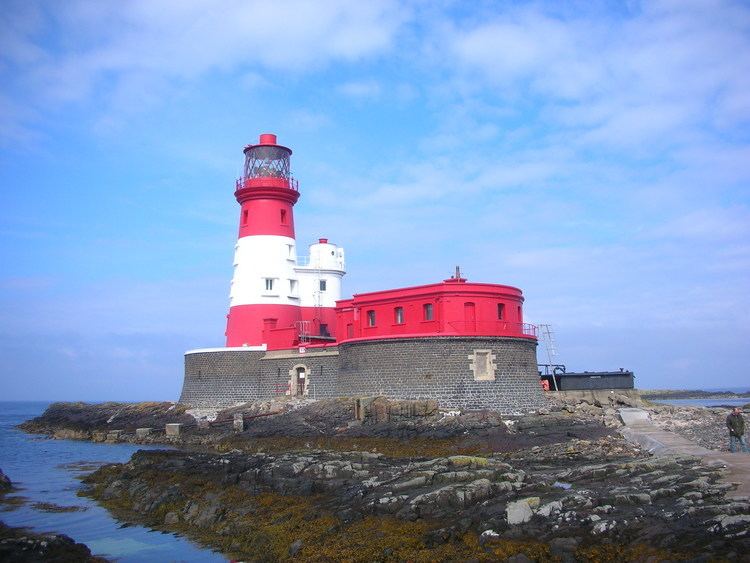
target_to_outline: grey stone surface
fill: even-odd
[[[182,423],[169,423],[165,425],[165,432],[167,436],[179,436],[181,431]]]
[[[646,410],[638,408],[620,408],[618,411],[622,422],[627,426],[633,426],[643,424],[650,424],[650,420],[648,412]]]
[[[336,376],[338,368],[338,355],[335,350],[324,355],[288,354],[282,356],[261,351],[243,351],[229,350],[217,352],[199,352],[185,355],[185,377],[179,402],[196,407],[229,407],[239,403],[285,396],[289,390],[290,376],[289,372],[295,365],[304,365],[308,370],[307,396],[314,398],[336,397]]]
[[[383,396],[393,399],[436,399],[442,408],[491,409],[507,413],[526,411],[542,407],[544,402],[536,365],[536,342],[529,339],[476,337],[427,337],[348,342],[324,352],[301,354],[294,350],[283,352],[242,351],[232,350],[190,353],[185,355],[185,378],[180,402],[195,407],[222,408],[245,402],[284,396],[290,392],[291,374],[299,365],[307,369],[306,396],[312,398]],[[494,380],[475,381],[469,357],[476,350],[491,350],[496,368]]]
[[[716,464],[726,467],[724,479],[730,483],[737,487],[726,495],[729,497],[746,499],[750,492],[750,455],[741,453],[737,454],[709,450],[677,434],[658,427],[649,421],[638,420],[636,423],[620,429],[620,433],[629,441],[640,446],[656,456],[673,456],[687,455],[700,457],[706,465]]]
[[[152,429],[150,428],[137,428],[136,431],[136,437],[141,438],[148,436],[151,433]]]
[[[339,392],[341,396],[383,395],[395,399],[436,399],[442,408],[491,409],[503,412],[523,411],[543,407],[544,401],[536,365],[536,341],[510,338],[455,337],[441,337],[350,342],[340,344]],[[475,381],[468,357],[477,349],[491,350],[495,357],[496,371],[494,380]]]
[[[513,525],[527,522],[532,518],[533,514],[532,507],[538,506],[540,501],[539,497],[530,497],[523,499],[508,503],[506,507],[506,517],[509,525]]]

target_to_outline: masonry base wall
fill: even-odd
[[[340,364],[338,376],[338,391],[344,396],[382,395],[399,399],[436,399],[441,407],[469,409],[490,409],[506,413],[531,410],[544,405],[543,392],[540,385],[536,361],[536,342],[529,339],[464,337],[439,337],[433,338],[364,341],[340,344]],[[476,381],[469,357],[476,350],[491,350],[496,364],[494,380]]]
[[[324,352],[300,354],[295,350],[282,352],[242,351],[232,350],[188,353],[185,357],[185,378],[180,402],[196,407],[221,408],[244,402],[297,394],[293,381],[297,367],[305,367],[307,380],[304,395],[314,398],[349,396],[355,397],[381,395],[396,399],[435,399],[443,408],[490,409],[506,413],[527,411],[543,406],[544,400],[536,365],[536,342],[528,339],[491,337],[435,337],[349,342]],[[490,350],[494,357],[494,379],[476,381],[470,357],[477,350]]]
[[[293,378],[290,372],[297,366],[304,366],[307,371],[305,396],[313,398],[336,397],[336,378],[338,367],[338,352],[334,350],[323,355],[301,354],[295,351],[284,354],[249,351],[228,350],[190,353],[185,355],[185,377],[179,402],[201,408],[229,407],[244,402],[281,397],[297,391],[289,384]]]

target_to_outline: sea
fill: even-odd
[[[716,398],[710,399],[706,398],[696,399],[665,399],[651,400],[656,403],[677,406],[710,407],[720,406],[725,407],[743,406],[750,403],[750,397],[742,398]],[[702,388],[704,391],[715,392],[730,392],[746,394],[750,392],[750,388],[746,386],[743,387]]]
[[[19,490],[5,497],[21,497],[26,501],[9,511],[7,505],[0,505],[0,520],[11,526],[26,527],[37,532],[53,532],[66,534],[78,542],[86,544],[94,554],[122,562],[217,562],[228,561],[225,557],[177,535],[155,531],[136,525],[125,525],[117,521],[104,509],[88,498],[76,496],[81,486],[79,479],[103,463],[126,462],[138,449],[164,449],[163,446],[149,446],[126,444],[103,444],[81,441],[51,439],[37,435],[31,435],[15,429],[16,425],[42,413],[50,403],[44,402],[0,402],[0,467]],[[34,503],[51,503],[62,506],[73,506],[82,509],[74,512],[46,512],[39,507],[34,507]]]
[[[662,404],[677,406],[710,407],[732,407],[737,406],[741,407],[750,403],[750,398],[732,399],[716,398],[712,399],[653,399],[652,402]]]

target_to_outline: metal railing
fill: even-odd
[[[244,177],[236,180],[236,190],[242,189],[248,181],[257,180],[275,180],[271,183],[272,185],[277,183],[282,184],[286,184],[284,187],[294,191],[299,191],[299,183],[297,179],[293,177],[286,178],[278,176],[262,176],[258,177]],[[282,182],[276,182],[280,180]]]
[[[566,373],[566,366],[562,364],[537,364],[539,373],[542,376],[561,375]]]
[[[537,338],[537,327],[532,324],[497,320],[497,321],[478,321],[451,321],[446,323],[452,330],[459,334],[494,335],[519,335]]]

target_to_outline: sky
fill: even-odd
[[[222,345],[239,209],[233,195],[244,146],[268,131],[293,150],[292,167],[302,195],[295,208],[297,240],[301,247],[325,236],[348,253],[343,295],[440,281],[459,265],[469,280],[522,287],[527,321],[553,327],[560,362],[572,370],[632,369],[640,388],[750,387],[747,371],[750,319],[750,3],[739,1],[550,2],[158,0],[110,2],[3,0],[0,18],[0,395],[7,400],[177,400],[181,388],[184,350]]]

